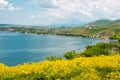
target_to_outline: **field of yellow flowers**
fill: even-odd
[[[0,80],[120,80],[120,55],[111,55],[113,56],[108,56],[90,57],[82,57],[71,60],[65,60],[47,61],[45,59],[45,61],[33,63],[26,63],[22,65],[12,66],[14,67],[9,67],[3,64],[0,64]]]

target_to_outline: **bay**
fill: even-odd
[[[20,64],[22,64],[26,62],[35,62],[44,60],[46,56],[50,56],[54,55],[58,56],[62,56],[64,52],[66,52],[72,50],[79,51],[83,51],[87,45],[93,45],[99,42],[108,42],[108,40],[101,40],[89,38],[73,37],[60,36],[50,35],[44,35],[28,34],[16,33],[4,32],[0,32],[0,63],[6,64],[6,65],[10,66],[14,66]]]

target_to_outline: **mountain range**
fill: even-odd
[[[109,25],[116,25],[116,24],[120,24],[120,19],[117,20],[101,19],[100,20],[97,20],[89,23],[58,23],[58,24],[56,23],[56,24],[51,24],[51,25],[48,25],[48,26],[50,26],[50,27],[78,27],[78,26],[80,27],[80,26],[90,25],[90,24],[93,24],[97,26],[109,26]],[[26,25],[16,25],[16,24],[0,24],[0,27],[7,27],[7,26],[26,26]],[[30,26],[30,25],[29,25]],[[32,25],[31,26],[32,26]],[[47,25],[46,25],[47,26]],[[34,26],[33,27],[34,27]]]

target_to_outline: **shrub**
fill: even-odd
[[[108,48],[108,43],[101,42],[101,43],[96,44],[95,47],[103,48],[104,49]]]
[[[64,53],[64,57],[67,59],[73,59],[76,55],[74,50]]]
[[[60,60],[62,60],[62,57],[52,56],[48,56],[44,59],[51,61]]]
[[[87,46],[85,51],[80,54],[87,57],[97,56],[102,55],[108,55],[109,53],[108,44],[106,43],[99,43],[93,46]]]
[[[120,43],[120,31],[115,37],[115,39],[119,41]]]

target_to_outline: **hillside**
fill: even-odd
[[[81,35],[91,37],[101,38],[106,39],[110,38],[111,35],[114,35],[118,33],[119,31],[120,33],[120,20],[111,21],[109,20],[99,20],[92,22],[85,25],[90,25],[88,27],[85,26],[81,28],[82,27],[72,28],[71,33],[74,33],[76,35]],[[88,24],[93,24],[96,26],[92,27],[91,25]]]
[[[120,24],[120,19],[116,20],[103,19],[99,20],[97,20],[86,24],[84,25],[88,25],[93,24],[97,26],[108,26],[113,25]]]
[[[120,32],[120,25],[119,24],[115,24],[115,25],[106,26],[102,26],[91,29],[87,28],[73,28],[72,32],[75,34],[87,36],[91,37],[95,35],[97,36],[95,37],[99,36],[97,37],[104,36],[109,36],[113,34],[118,34],[116,33]]]
[[[108,24],[112,22],[112,20],[106,19],[100,19],[102,20],[97,20],[89,23],[84,25],[88,25],[93,24],[99,26],[100,26]]]
[[[115,25],[120,24],[120,19],[116,20],[115,20],[108,24],[109,25]]]

